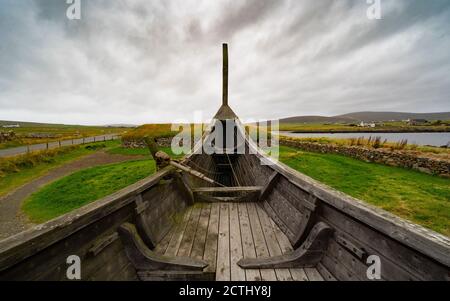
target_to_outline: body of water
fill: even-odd
[[[386,139],[389,142],[398,142],[402,140],[407,139],[409,144],[423,145],[427,145],[440,147],[446,145],[450,147],[450,132],[446,132],[420,133],[375,133],[371,132],[351,133],[295,133],[287,131],[279,131],[280,135],[292,137],[305,138],[317,138],[321,137],[334,138],[340,139],[341,138],[355,138],[364,137],[365,139],[377,137],[381,137],[382,142]]]

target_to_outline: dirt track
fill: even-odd
[[[22,213],[20,209],[22,203],[28,196],[37,191],[43,186],[49,183],[72,173],[76,171],[90,167],[101,165],[126,161],[138,158],[137,156],[131,156],[111,154],[101,151],[81,158],[59,167],[50,170],[47,174],[28,183],[20,187],[14,191],[0,198],[0,240],[20,232],[33,226]]]

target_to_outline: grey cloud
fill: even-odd
[[[304,114],[336,114],[362,110],[437,111],[449,110],[450,82],[448,71],[450,67],[450,2],[443,0],[426,1],[416,0],[382,1],[383,20],[373,21],[366,19],[366,0],[308,1],[271,1],[267,0],[223,1],[172,0],[168,1],[82,0],[82,21],[70,21],[65,18],[66,0],[3,0],[0,7],[0,119],[27,119],[41,121],[90,124],[164,122],[182,118],[192,119],[192,111],[204,110],[204,118],[209,118],[219,106],[221,94],[221,42],[230,42],[230,103],[241,118],[273,118]]]

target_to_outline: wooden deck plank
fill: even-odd
[[[325,281],[336,281],[336,278],[332,275],[330,271],[320,263],[318,263],[317,267],[316,267],[320,274],[321,274]]]
[[[243,258],[256,258],[256,253],[253,238],[250,226],[250,222],[249,220],[247,207],[245,203],[239,203],[238,206],[240,227],[241,231],[242,242],[243,250]],[[260,281],[261,279],[260,271],[257,269],[246,269],[245,272],[247,281]]]
[[[270,223],[273,229],[280,247],[282,254],[288,253],[293,251],[293,249],[288,238],[281,230],[276,224],[273,220],[270,219]],[[292,278],[295,281],[308,281],[308,279],[304,269],[300,268],[291,268],[290,270]],[[263,211],[265,210],[261,208]]]
[[[221,281],[230,281],[231,276],[230,263],[230,252],[229,213],[229,204],[221,203],[220,206],[219,229],[218,246],[217,257],[216,280]]]
[[[307,276],[303,268],[292,268],[294,269],[290,269],[291,274],[294,281],[309,281]]]
[[[304,268],[305,272],[308,277],[309,281],[324,281],[324,279],[320,273],[318,272],[316,268]]]
[[[260,220],[260,221],[267,246],[270,256],[278,256],[283,254],[281,250],[280,246],[277,240],[274,230],[272,226],[270,217],[267,214],[261,207],[256,205],[255,207]],[[276,276],[279,281],[292,281],[293,279],[289,270],[290,269],[275,269]]]
[[[211,211],[211,204],[202,204],[201,212],[193,245],[192,251],[190,256],[196,259],[202,259],[204,254],[209,222]]]
[[[255,249],[257,257],[266,257],[270,256],[263,233],[263,232],[257,212],[256,208],[254,203],[248,203],[247,206],[248,214],[252,231],[253,238],[255,246]],[[277,279],[274,269],[260,269],[261,277],[264,281],[276,281]]]
[[[168,247],[176,227],[174,225],[164,237],[155,247],[154,252],[160,254],[164,254],[166,251]]]
[[[182,221],[177,224],[168,246],[165,253],[163,253],[167,256],[176,256],[183,237],[184,232],[191,213],[192,207],[188,207],[183,217]]]
[[[230,217],[230,257],[231,279],[233,281],[246,281],[245,270],[238,266],[237,263],[243,256],[242,242],[240,226],[239,221],[238,204],[235,203],[230,204],[230,209],[229,213]]]
[[[204,272],[216,272],[216,280],[229,281],[255,281],[262,280],[273,281],[277,280],[282,281],[292,280],[297,281],[313,281],[334,280],[330,271],[317,268],[267,269],[242,269],[236,263],[242,258],[251,258],[271,256],[277,256],[293,250],[288,238],[262,208],[257,203],[202,203],[188,208],[183,216],[182,221],[177,224],[173,228],[154,249],[169,256],[190,256],[194,258],[206,260],[209,264]]]
[[[204,255],[203,256],[203,260],[207,261],[209,265],[205,270],[207,272],[215,272],[216,268],[217,260],[218,238],[219,220],[219,214],[220,208],[218,203],[213,203],[215,204],[211,204],[210,219],[209,217],[208,230],[205,245]]]
[[[177,256],[182,257],[187,257],[190,255],[192,248],[195,236],[200,215],[201,211],[201,207],[197,205],[198,206],[193,206],[188,223],[187,223],[183,236],[182,240],[177,253]]]

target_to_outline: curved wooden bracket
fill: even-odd
[[[278,256],[261,258],[245,258],[240,260],[237,264],[244,269],[257,268],[294,268],[315,267],[320,261],[327,248],[329,239],[333,233],[333,229],[323,222],[319,222],[314,226],[305,242],[301,246],[290,253]]]
[[[144,243],[138,234],[135,225],[128,223],[124,223],[118,228],[118,232],[124,245],[127,256],[137,270],[158,271],[201,271],[208,266],[208,263],[202,260],[198,260],[187,257],[167,257],[158,255],[150,250]]]

